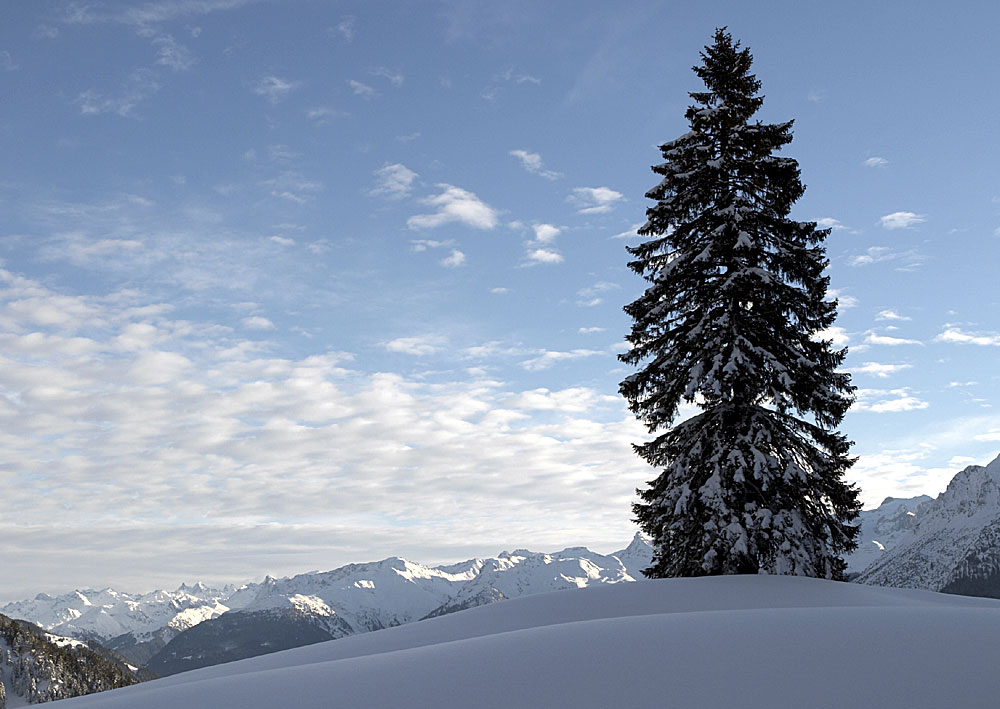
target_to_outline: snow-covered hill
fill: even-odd
[[[985,466],[969,466],[956,475],[943,493],[933,500],[923,502],[916,508],[913,526],[896,541],[895,547],[873,561],[858,579],[860,583],[947,591],[951,592],[1000,597],[1000,457]]]
[[[615,706],[742,707],[747,708],[877,706],[884,709],[941,706],[993,708],[1000,693],[1000,601],[832,582],[798,577],[732,576],[601,585],[525,597],[402,626],[181,674],[135,687],[68,701],[65,709],[161,709],[215,707],[324,709],[332,705],[418,708],[458,705],[482,708],[574,706],[580,709]]]

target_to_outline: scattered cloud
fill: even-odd
[[[385,67],[378,67],[369,71],[369,75],[384,78],[394,87],[401,87],[405,80],[404,75],[397,71],[393,71]]]
[[[842,348],[848,345],[850,341],[850,336],[844,328],[839,326],[834,326],[817,332],[815,336],[817,340],[827,340],[831,341],[833,346],[838,348]]]
[[[925,409],[929,407],[928,403],[911,394],[909,388],[903,388],[888,390],[859,388],[855,393],[857,399],[852,408],[856,411],[868,411],[874,413],[895,413]]]
[[[410,217],[406,223],[410,229],[421,229],[434,228],[450,223],[460,223],[477,229],[490,230],[496,227],[498,220],[498,212],[482,201],[472,192],[444,183],[436,185],[442,191],[438,195],[420,200],[423,204],[433,207],[436,211],[430,214],[420,214]]]
[[[869,332],[864,342],[870,345],[892,346],[911,345],[920,345],[924,344],[918,340],[901,338],[877,334],[873,332]]]
[[[875,263],[892,262],[897,263],[896,270],[911,271],[920,267],[926,258],[916,250],[896,251],[884,246],[874,246],[868,248],[864,253],[856,256],[849,261],[849,265],[856,267],[867,266]]]
[[[136,118],[135,108],[142,102],[158,91],[160,86],[153,72],[147,69],[138,69],[132,72],[119,93],[113,96],[108,96],[91,89],[83,92],[78,95],[76,102],[80,107],[81,113],[85,115],[99,115],[107,113],[113,113],[123,117]]]
[[[335,28],[336,33],[340,35],[346,42],[351,43],[356,35],[357,27],[357,18],[352,15],[347,15],[342,18]]]
[[[516,157],[520,161],[523,168],[530,173],[538,175],[550,180],[554,180],[562,177],[562,173],[557,172],[545,169],[541,156],[537,153],[534,153],[521,149],[509,151],[509,155]]]
[[[897,229],[908,228],[926,221],[926,217],[923,215],[906,211],[901,211],[882,216],[879,221],[882,227],[890,230]]]
[[[383,343],[382,347],[391,352],[419,356],[426,356],[435,354],[442,350],[447,341],[443,337],[436,335],[424,335],[426,336],[405,337],[399,338]]]
[[[816,219],[815,222],[820,229],[831,229],[835,231],[842,230],[848,230],[848,228],[835,218],[829,217],[823,217],[825,218]]]
[[[503,287],[495,287],[490,289],[490,293],[495,294],[501,295],[509,293],[510,289]]]
[[[585,214],[594,214],[610,212],[618,201],[624,199],[624,194],[606,187],[591,188],[585,187],[573,188],[573,191],[567,200],[577,208],[578,213]]]
[[[543,243],[550,243],[561,233],[561,229],[550,224],[535,224],[532,228],[535,234],[536,241]]]
[[[604,332],[607,328],[593,326],[591,327],[580,327],[578,330],[578,334],[594,334]]]
[[[530,84],[537,85],[541,85],[541,79],[531,75],[522,73],[517,73],[511,67],[494,75],[488,85],[481,91],[480,96],[485,100],[491,102],[495,102],[501,93],[504,85],[512,83],[516,85]]]
[[[44,24],[41,24],[36,27],[32,33],[32,37],[36,39],[56,39],[59,35],[59,29],[53,26]]]
[[[274,235],[269,237],[269,241],[277,244],[281,246],[292,246],[296,243],[294,239],[278,235]]]
[[[330,107],[318,107],[306,110],[306,117],[310,120],[314,121],[317,125],[326,125],[336,118],[344,116],[348,114]]]
[[[276,177],[260,182],[263,186],[269,189],[271,196],[301,205],[306,203],[317,193],[323,189],[322,183],[310,180],[293,171],[286,171]]]
[[[1000,428],[994,428],[984,433],[975,435],[973,436],[974,440],[985,442],[1000,441]],[[969,464],[975,463],[975,460],[970,460]]]
[[[858,306],[859,300],[854,296],[843,293],[840,289],[829,289],[827,292],[827,300],[837,300],[839,309],[844,310],[854,308]]]
[[[354,94],[366,100],[369,100],[374,97],[377,93],[373,87],[358,81],[352,79],[347,81],[348,84],[351,88]]]
[[[186,71],[192,68],[198,61],[189,48],[175,41],[171,35],[162,35],[154,38],[153,43],[157,48],[156,64],[166,66],[175,71]]]
[[[945,330],[934,338],[935,341],[940,342],[963,344],[969,344],[981,346],[995,346],[1000,347],[1000,334],[994,333],[968,333],[957,327],[947,326]]]
[[[273,330],[275,327],[272,321],[265,317],[259,316],[250,316],[241,321],[245,328],[253,330]]]
[[[408,143],[413,141],[420,137],[421,133],[419,131],[415,131],[408,134],[396,136],[397,142],[404,143]]]
[[[639,222],[632,225],[630,229],[613,235],[611,238],[620,239],[643,238],[638,232],[639,229],[644,226],[646,222]]]
[[[302,82],[283,79],[274,75],[269,75],[258,80],[254,85],[252,89],[254,94],[264,97],[272,104],[277,104],[286,98],[290,92],[300,87]]]
[[[9,51],[3,50],[5,51],[0,51],[0,70],[9,72],[17,70],[19,67],[14,61],[12,56]]]
[[[461,266],[466,262],[466,255],[461,251],[456,249],[452,249],[451,253],[445,258],[440,261],[440,264],[445,267],[453,268]]]
[[[900,371],[911,368],[911,364],[886,364],[871,362],[867,362],[859,367],[851,367],[852,373],[860,373],[869,374],[881,378],[885,378]]]
[[[549,368],[559,362],[587,357],[602,355],[601,351],[585,349],[575,349],[568,351],[543,351],[537,356],[521,362],[521,366],[528,371],[540,371]]]
[[[817,103],[822,101],[827,98],[827,92],[824,90],[818,89],[814,89],[809,91],[807,95],[807,99],[811,102]]]
[[[616,283],[605,281],[599,281],[588,287],[582,288],[577,291],[577,305],[583,307],[594,307],[603,303],[603,294],[614,290],[618,290],[622,287]]]
[[[904,321],[912,321],[911,317],[901,315],[890,309],[886,309],[879,312],[876,317],[877,320]]]
[[[169,21],[184,17],[204,15],[214,12],[234,9],[258,0],[151,0],[140,4],[109,9],[103,4],[87,4],[72,2],[65,6],[60,19],[64,24],[85,24],[116,23],[134,26],[143,29],[150,25]]]
[[[446,240],[442,241],[436,240],[411,240],[411,250],[414,252],[423,252],[429,249],[433,249],[453,246],[455,242],[452,240]]]
[[[529,249],[526,255],[527,260],[531,263],[553,264],[562,262],[564,259],[560,253],[551,249],[539,248]]]
[[[874,168],[883,168],[889,165],[889,161],[882,157],[874,156],[866,159],[863,163],[864,166]]]
[[[400,163],[385,165],[374,173],[378,181],[377,185],[368,192],[373,196],[385,196],[391,199],[401,199],[409,196],[413,188],[413,183],[419,175]]]

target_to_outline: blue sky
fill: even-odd
[[[990,461],[1000,450],[997,359],[1000,354],[1000,170],[996,3],[838,3],[344,2],[241,0],[156,0],[146,3],[43,1],[5,4],[0,29],[0,382],[3,598],[96,584],[140,590],[197,578],[224,582],[398,555],[432,563],[522,547],[546,551],[580,543],[605,552],[628,544],[633,490],[655,475],[628,447],[643,436],[616,391],[627,371],[615,360],[630,324],[620,309],[642,289],[624,250],[644,216],[658,144],[681,135],[699,51],[722,24],[752,49],[764,94],[763,121],[797,120],[787,155],[798,158],[808,188],[792,215],[830,225],[830,276],[842,309],[833,337],[846,345],[859,400],[842,425],[860,459],[852,472],[869,506],[890,495],[937,494],[961,466]]]

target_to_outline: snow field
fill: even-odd
[[[70,700],[65,709],[136,707],[155,709],[178,707],[313,708],[343,706],[607,707],[611,706],[742,707],[937,707],[995,707],[1000,691],[1000,601],[846,584],[796,577],[732,576],[620,584],[524,597],[421,622],[196,671],[122,690]]]

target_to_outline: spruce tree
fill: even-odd
[[[627,265],[651,284],[625,311],[634,321],[622,361],[641,368],[619,386],[632,411],[656,437],[634,449],[660,472],[632,507],[642,530],[652,538],[654,554],[648,577],[693,576],[761,572],[841,579],[846,565],[840,554],[856,549],[858,490],[842,478],[854,461],[849,455],[850,442],[836,430],[854,397],[849,374],[838,371],[847,349],[836,350],[821,333],[835,322],[837,303],[828,299],[824,241],[831,231],[788,218],[792,205],[804,192],[796,160],[772,155],[792,140],[792,121],[767,125],[751,119],[761,106],[760,83],[751,72],[752,55],[722,27],[701,54],[702,64],[693,68],[707,89],[689,94],[694,103],[684,113],[691,130],[660,148],[665,162],[651,167],[663,179],[645,195],[655,201],[639,234],[652,238],[627,250],[635,259]],[[680,403],[696,404],[698,414],[679,421]]]

